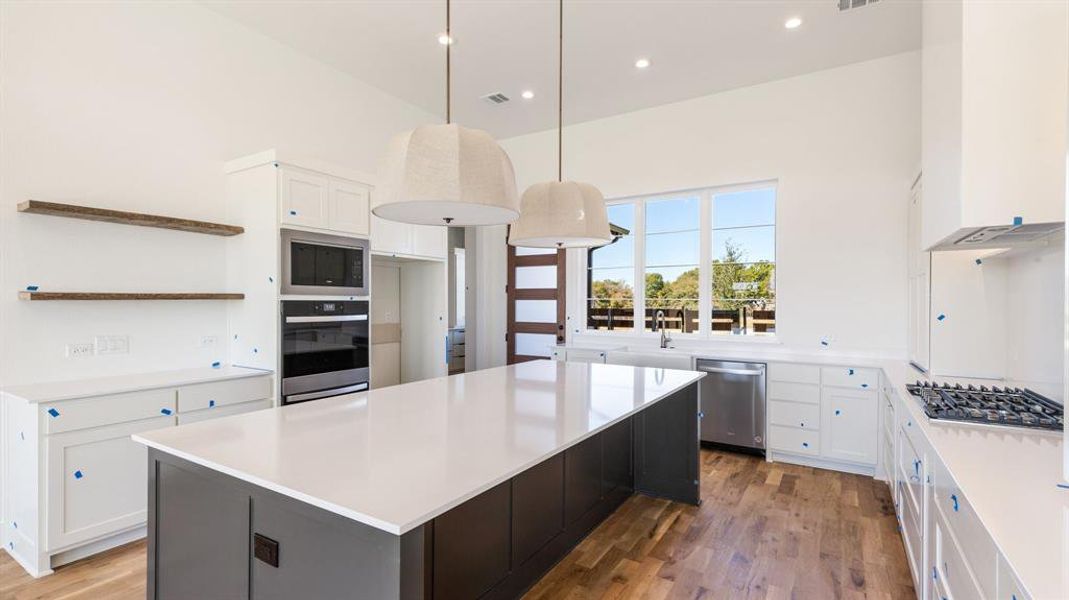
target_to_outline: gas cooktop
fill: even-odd
[[[906,386],[909,392],[919,399],[928,417],[934,419],[1013,426],[1049,430],[1062,430],[1064,426],[1064,414],[1062,405],[1030,390],[1020,388],[953,385],[919,381]]]

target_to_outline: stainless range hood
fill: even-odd
[[[1048,239],[1065,230],[1064,222],[1025,224],[993,226],[969,229],[960,231],[943,242],[935,246],[930,250],[967,250],[993,248],[1011,248],[1042,245],[1046,244]]]

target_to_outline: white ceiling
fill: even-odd
[[[835,0],[566,0],[564,9],[565,61],[564,115],[566,124],[584,121],[917,49],[920,43],[920,0],[890,0],[840,13]],[[387,92],[434,113],[444,115],[444,47],[436,41],[444,28],[445,0],[409,0],[215,0],[204,2],[208,7]],[[501,138],[548,128],[556,124],[557,4],[555,0],[453,0],[453,121],[482,128]],[[501,91],[512,101],[495,107],[479,97]],[[785,19],[799,15],[804,25],[792,31],[784,29]],[[649,57],[653,66],[641,71],[632,66],[637,57]],[[534,100],[522,100],[519,93],[528,88],[536,93]]]

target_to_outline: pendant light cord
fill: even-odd
[[[446,37],[447,41],[446,48],[446,124],[451,124],[451,48],[453,41],[451,34],[451,0],[446,0]]]
[[[562,182],[562,173],[563,155],[562,151],[563,107],[563,0],[559,0],[558,57],[558,182]]]

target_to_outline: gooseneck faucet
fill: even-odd
[[[655,314],[655,324],[660,332],[660,348],[664,349],[668,348],[668,344],[671,340],[666,331],[666,317],[663,310],[658,310]]]

